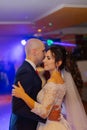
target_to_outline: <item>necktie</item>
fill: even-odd
[[[37,75],[38,73],[38,71],[36,70]]]

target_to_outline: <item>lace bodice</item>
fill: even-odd
[[[47,118],[53,106],[54,105],[58,105],[60,108],[65,94],[66,93],[66,89],[65,84],[57,84],[50,82],[48,82],[42,89],[38,94],[37,97],[38,104],[37,102],[35,102],[35,106],[34,109],[30,110],[33,112],[44,118]]]

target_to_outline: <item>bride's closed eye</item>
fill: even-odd
[[[48,55],[47,58],[49,61],[51,59]]]

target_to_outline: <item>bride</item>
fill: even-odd
[[[69,120],[68,121],[64,118],[62,113],[60,114],[60,118],[61,119],[57,118],[57,113],[60,108],[61,110],[61,106],[63,102],[65,97],[67,97],[67,86],[62,77],[60,70],[64,68],[65,62],[65,54],[62,46],[52,46],[47,52],[43,61],[44,65],[44,69],[50,72],[50,77],[45,85],[39,93],[38,92],[37,98],[37,102],[32,99],[32,98],[27,95],[22,86],[20,82],[18,82],[18,87],[15,85],[13,85],[12,95],[22,99],[31,109],[32,112],[40,116],[45,119],[46,117],[47,119],[46,124],[38,122],[37,130],[79,130],[76,128],[71,126],[71,124]],[[51,111],[54,106],[55,106],[56,115],[51,116]],[[87,127],[85,126],[83,127],[85,128],[80,130],[87,130]],[[67,107],[67,102],[65,101],[66,109]],[[73,95],[72,92],[71,95]],[[69,107],[68,110],[69,112]],[[79,124],[81,123],[80,121]],[[71,100],[70,102],[72,102]],[[77,109],[79,109],[78,107]],[[77,116],[79,116],[78,114]],[[74,109],[73,110],[74,112]]]

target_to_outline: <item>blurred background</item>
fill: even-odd
[[[72,66],[73,67],[69,66],[69,69],[72,75],[76,85],[81,97],[84,107],[87,113],[87,1],[85,0],[48,0],[40,1],[42,0],[31,0],[33,1],[25,0],[26,1],[21,0],[17,1],[18,0],[13,1],[9,0],[1,0],[0,3],[0,129],[3,130],[8,130],[8,126],[11,109],[11,94],[12,84],[13,84],[16,71],[21,64],[25,58],[24,47],[26,43],[26,40],[30,38],[38,38],[43,41],[46,47],[48,47],[54,44],[58,44],[63,46],[67,49],[69,56],[68,58],[67,56],[68,61]],[[2,125],[2,124],[6,124],[6,127]]]

